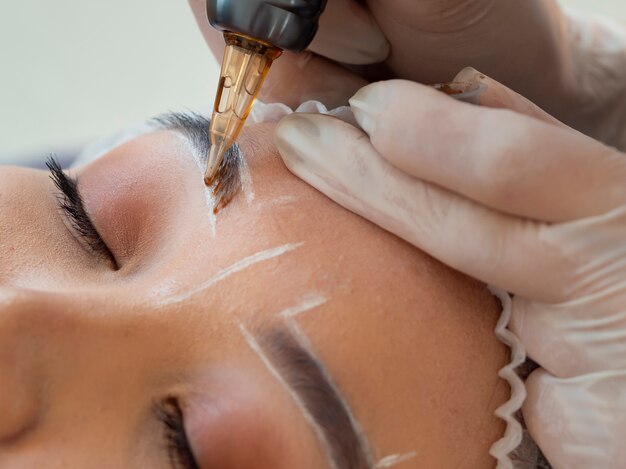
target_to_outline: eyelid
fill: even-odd
[[[46,165],[50,171],[50,176],[59,192],[57,199],[60,208],[71,225],[73,235],[78,235],[83,243],[87,244],[89,248],[92,252],[97,254],[111,264],[114,270],[119,270],[115,257],[103,240],[85,209],[81,195],[78,189],[78,183],[76,179],[69,176],[64,172],[56,159],[51,156],[46,163]]]

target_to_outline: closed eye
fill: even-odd
[[[173,469],[199,469],[199,466],[194,456],[185,431],[183,418],[183,414],[177,399],[173,397],[168,397],[162,402],[156,403],[154,407],[154,411],[157,418],[162,424],[165,432],[164,435],[167,446],[167,452],[171,465]]]
[[[50,176],[59,192],[57,199],[60,208],[65,215],[73,229],[89,248],[94,253],[101,257],[111,265],[116,270],[120,269],[114,256],[98,232],[85,209],[81,195],[78,189],[78,183],[76,179],[69,176],[64,172],[58,162],[54,157],[50,156],[47,161],[46,165],[50,171]]]

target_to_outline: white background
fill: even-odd
[[[216,86],[217,65],[205,46],[185,0],[3,0],[0,12],[0,162],[42,159],[49,153],[69,151],[96,137],[106,135],[133,123],[165,111],[199,107],[211,104]],[[626,0],[566,0],[570,3],[626,20]]]

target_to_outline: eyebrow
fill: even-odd
[[[151,123],[158,129],[176,132],[187,140],[198,160],[202,170],[205,169],[211,144],[210,137],[210,119],[200,114],[193,112],[170,112],[151,119]],[[212,192],[217,200],[214,212],[218,212],[227,205],[241,187],[240,172],[242,161],[242,155],[239,147],[236,143],[227,151],[221,164],[212,187]]]
[[[321,363],[307,350],[296,339],[287,329],[280,328],[257,331],[254,336],[286,383],[297,396],[316,425],[321,431],[328,448],[330,459],[336,469],[373,469],[373,465],[364,439],[352,420],[349,409],[330,380]],[[177,132],[187,139],[204,167],[211,145],[209,131],[210,119],[194,112],[180,113],[171,112],[154,118],[152,122],[160,129]],[[242,155],[238,146],[234,145],[227,153],[217,174],[213,192],[219,200],[218,209],[227,204],[233,197],[240,186],[239,171]]]
[[[320,430],[327,444],[330,458],[335,468],[342,469],[372,469],[373,465],[364,439],[352,420],[349,410],[328,377],[321,363],[299,343],[292,333],[282,327],[256,333],[259,340],[259,344],[268,354],[273,364],[289,386],[299,397],[306,410]]]

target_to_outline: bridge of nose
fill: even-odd
[[[118,306],[119,311],[96,298],[91,301],[85,297],[15,288],[0,287],[0,448],[24,437],[49,415],[63,415],[52,408],[73,401],[72,405],[80,406],[82,393],[112,391],[116,385],[132,385],[133,380],[139,381],[149,368],[145,355],[133,360],[145,348],[140,345],[148,339],[151,333],[154,341],[154,332],[144,315],[122,314],[122,308]],[[112,376],[125,377],[114,384]]]

